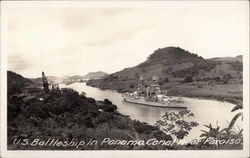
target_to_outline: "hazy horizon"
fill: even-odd
[[[58,76],[51,74],[53,75],[47,75],[45,71],[46,76],[57,77],[67,77],[80,75],[78,76],[84,76],[88,74],[88,73],[101,71],[106,73],[111,74],[117,72],[117,71],[109,73],[101,70],[95,70],[97,71],[93,71],[82,74],[78,74],[66,75],[58,75]],[[217,57],[211,57],[213,58],[217,58],[232,57],[237,57],[235,56],[219,56]],[[39,76],[29,77],[23,75],[23,77],[30,78],[41,78],[42,75]],[[19,73],[12,70],[7,69],[9,70],[7,71],[11,71],[17,73]],[[203,58],[206,59],[212,59],[210,58]],[[43,71],[42,69],[40,73],[42,74],[42,70]],[[236,55],[238,56],[242,55],[241,53],[240,55]],[[125,67],[128,68],[130,67]],[[190,53],[192,53],[191,51]],[[136,64],[135,66],[137,66]],[[118,71],[120,71],[119,69]],[[138,64],[139,66],[139,63]]]
[[[139,64],[147,59],[156,49],[171,46],[180,47],[192,53],[195,53],[204,58],[225,57],[233,57],[244,54],[249,52],[248,43],[248,16],[248,5],[244,2],[225,1],[219,2],[197,2],[166,2],[167,5],[156,7],[145,7],[111,8],[58,7],[16,7],[7,9],[8,23],[8,70],[13,71],[27,77],[31,78],[40,77],[42,69],[48,76],[61,76],[84,75],[89,72],[102,71],[110,74]]]

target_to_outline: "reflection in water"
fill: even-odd
[[[136,119],[141,121],[146,122],[152,125],[163,116],[166,111],[178,111],[182,109],[171,109],[141,105],[125,102],[122,99],[122,95],[112,90],[101,90],[97,88],[90,87],[85,85],[85,83],[75,83],[70,85],[60,85],[60,87],[67,87],[72,88],[80,93],[84,91],[87,95],[87,97],[91,97],[97,100],[103,100],[107,98],[113,102],[118,107],[118,111],[123,114],[128,115],[133,119]],[[221,129],[228,126],[228,121],[232,119],[235,113],[231,113],[231,109],[235,106],[233,104],[222,102],[211,100],[200,99],[188,98],[184,98],[185,103],[190,111],[194,113],[195,118],[194,116],[193,120],[199,123],[200,125],[192,129],[192,130],[186,140],[197,138],[201,133],[200,129],[204,129],[204,124],[208,124],[210,123],[215,127],[217,122]],[[241,122],[236,123],[241,125]]]

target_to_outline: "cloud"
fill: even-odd
[[[217,56],[219,51],[221,56],[236,56],[240,52],[248,52],[248,25],[247,16],[248,8],[243,5],[235,5],[236,2],[215,2],[205,2],[209,5],[199,5],[198,2],[192,2],[196,5],[188,5],[192,3],[190,2],[185,5],[182,1],[181,6],[177,5],[171,5],[156,7],[113,8],[61,7],[41,7],[17,8],[8,10],[8,67],[17,72],[31,76],[40,75],[41,69],[52,75],[64,75],[85,74],[91,71],[97,71],[102,70],[111,73],[123,69],[127,67],[134,66],[145,60],[155,49],[170,46],[178,46],[207,58]]]
[[[69,30],[74,31],[87,27],[92,24],[95,25],[99,22],[103,22],[101,21],[109,18],[113,18],[120,15],[125,14],[132,10],[131,8],[84,8],[74,7],[74,8],[54,9],[55,8],[51,9],[46,10],[46,11],[51,13],[53,18],[57,21],[62,24],[62,26]]]
[[[102,34],[94,40],[92,40],[86,41],[86,44],[84,45],[91,47],[100,46],[111,45],[118,42],[123,42],[125,40],[129,40],[134,38],[140,31],[144,29],[145,28],[127,28],[129,29],[119,30],[114,30],[114,32],[112,32],[106,31],[108,32],[104,34],[100,33]]]
[[[18,54],[10,54],[8,57],[8,67],[9,65],[8,69],[17,71],[24,70],[31,67],[32,65],[32,63],[28,60]]]

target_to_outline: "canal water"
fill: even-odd
[[[129,115],[131,119],[134,119],[149,123],[149,124],[153,125],[156,121],[161,119],[165,112],[170,111],[178,111],[181,109],[172,109],[156,107],[153,107],[124,102],[122,98],[122,94],[117,92],[113,90],[101,90],[98,88],[88,86],[84,83],[74,83],[70,85],[63,85],[65,84],[60,85],[61,88],[65,87],[74,89],[80,93],[85,92],[87,97],[91,97],[97,99],[95,100],[100,100],[109,99],[113,104],[117,105],[119,112],[126,115]],[[184,98],[185,104],[192,113],[194,113],[194,118],[191,120],[198,122],[199,126],[193,128],[190,133],[185,139],[187,141],[197,138],[202,134],[201,130],[209,130],[202,125],[207,125],[211,123],[213,127],[220,126],[220,129],[227,127],[229,123],[233,117],[237,112],[233,113],[231,111],[234,106],[233,104],[229,103],[212,100],[201,99],[191,98]],[[238,126],[242,127],[241,119],[238,119],[236,129],[234,130],[239,131]]]

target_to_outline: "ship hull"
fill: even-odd
[[[163,103],[157,102],[147,101],[146,102],[144,98],[140,98],[136,99],[128,97],[123,97],[123,100],[126,102],[137,104],[141,105],[154,107],[167,108],[180,108],[187,109],[187,107],[176,103]]]

